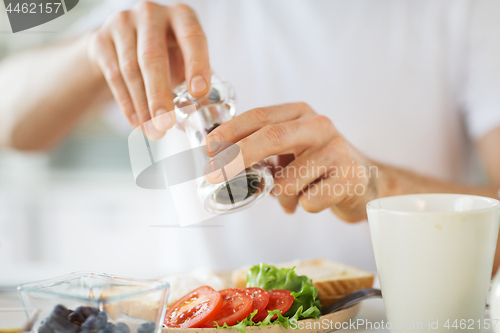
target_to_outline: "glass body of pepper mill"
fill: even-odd
[[[190,95],[185,82],[181,84],[174,89],[175,96],[174,101],[178,127],[185,129],[191,148],[200,147],[204,138],[219,125],[232,119],[235,114],[235,93],[233,87],[226,81],[215,75],[212,75],[210,92],[202,98],[195,98]],[[234,212],[248,207],[268,194],[274,185],[273,178],[268,165],[262,161],[246,169],[237,175],[219,184],[211,184],[203,178],[199,179],[197,185],[198,196],[207,211],[217,214]]]

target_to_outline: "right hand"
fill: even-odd
[[[174,108],[172,90],[175,86],[185,80],[192,96],[201,97],[207,94],[210,87],[211,71],[209,61],[207,40],[194,11],[184,3],[168,7],[145,1],[137,4],[130,10],[122,11],[111,15],[103,26],[93,32],[89,40],[88,51],[90,62],[102,72],[116,101],[123,111],[128,120],[134,128],[144,124],[148,137],[159,140],[175,123]],[[158,117],[167,113],[164,117]]]

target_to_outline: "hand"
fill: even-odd
[[[172,88],[186,79],[190,93],[195,97],[202,97],[208,93],[211,74],[208,52],[207,40],[194,12],[190,7],[180,4],[169,7],[146,1],[137,3],[132,9],[116,13],[109,17],[105,24],[93,33],[89,41],[88,50],[90,62],[102,72],[116,101],[133,127],[136,127],[145,123],[148,136],[153,139],[159,139],[176,123],[174,110]]]
[[[305,103],[292,103],[250,110],[219,126],[206,137],[206,143],[211,147],[224,146],[219,143],[236,143],[241,150],[245,167],[249,167],[268,157],[275,155],[274,172],[275,185],[273,192],[286,213],[293,213],[299,203],[308,212],[316,213],[329,208],[345,221],[355,222],[366,218],[365,204],[376,197],[377,191],[376,175],[378,171],[376,165],[357,151],[342,137],[328,117],[319,115]],[[227,149],[218,152],[216,148],[211,151],[214,156],[214,165],[226,165],[224,156]],[[226,174],[229,178],[241,171],[241,166],[239,170],[226,170]],[[215,173],[214,183],[224,181],[219,174]]]

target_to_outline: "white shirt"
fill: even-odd
[[[395,1],[353,0],[336,1],[244,0],[187,1],[197,12],[208,39],[212,69],[236,87],[239,113],[256,107],[305,100],[317,113],[327,115],[343,135],[364,154],[380,162],[446,180],[461,182],[478,182],[474,175],[471,142],[500,125],[500,1],[435,0]],[[276,262],[315,257],[323,257],[376,271],[367,223],[349,224],[342,222],[328,210],[318,214],[309,214],[300,209],[293,215],[284,214],[275,199],[267,198],[255,206],[239,213],[215,218],[210,224],[223,224],[222,228],[190,229],[169,229],[170,266],[179,271],[204,266],[221,269],[262,262]],[[128,8],[136,1],[107,1],[79,25],[88,28],[99,25],[113,11]]]

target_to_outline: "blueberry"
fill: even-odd
[[[130,329],[129,328],[126,324],[122,323],[118,323],[116,326],[116,331],[119,333],[130,333]]]
[[[49,318],[46,318],[41,322],[39,327],[38,329],[38,333],[52,333],[54,332],[53,328],[49,325],[48,320],[49,322]]]
[[[92,314],[85,320],[81,326],[82,328],[86,328],[92,331],[93,330],[98,330],[106,325],[107,321],[107,317],[106,312],[102,311],[101,311],[96,315]]]
[[[52,318],[67,318],[70,312],[67,308],[60,304],[55,306],[50,316]]]
[[[77,333],[79,329],[78,326],[75,325],[71,323],[66,319],[62,318],[50,318],[45,322],[44,326],[46,325],[52,329],[52,332],[59,333]]]
[[[57,305],[54,309],[45,323],[58,333],[74,333],[78,332],[79,328],[67,319],[69,311],[65,307],[61,305]]]
[[[151,322],[147,322],[140,325],[137,330],[137,333],[154,333],[156,327],[155,323]]]
[[[117,330],[116,329],[115,325],[111,323],[107,323],[104,327],[100,328],[97,333],[113,333]]]
[[[75,312],[70,313],[68,317],[68,320],[78,325],[80,325],[84,322],[86,318],[82,313],[78,312],[75,311]]]
[[[55,321],[54,321],[50,323],[50,326],[54,329],[56,333],[76,333],[79,331],[79,327],[70,323],[62,323]]]
[[[107,322],[107,315],[105,311],[100,311],[97,316],[96,318],[98,323],[99,327],[100,328],[105,326]]]
[[[83,322],[81,326],[82,328],[86,328],[90,330],[91,330],[95,329],[96,325],[95,324],[97,316],[92,314]]]
[[[74,312],[81,314],[85,319],[89,317],[92,314],[96,315],[100,312],[99,311],[97,308],[84,306],[80,306],[76,308]]]

